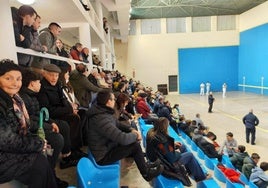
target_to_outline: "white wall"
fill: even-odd
[[[136,24],[137,31],[137,35],[133,36],[129,36],[128,41],[127,61],[127,65],[121,65],[117,62],[118,71],[125,72],[128,76],[132,77],[132,72],[135,68],[136,80],[139,80],[147,86],[151,86],[155,91],[157,88],[157,84],[168,84],[168,75],[178,75],[178,49],[181,48],[206,47],[223,46],[227,46],[238,45],[239,41],[239,34],[238,30],[232,31],[224,31],[216,32],[218,31],[206,32],[192,33],[190,32],[178,34],[168,34],[164,33],[155,35],[141,35],[139,31],[139,20]],[[193,72],[198,71],[198,67],[193,67]],[[187,19],[189,23],[192,19]]]
[[[268,22],[268,13],[267,15],[268,7],[268,1],[240,15],[239,22],[239,28],[240,32],[257,26],[264,24]]]

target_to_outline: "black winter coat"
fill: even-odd
[[[38,154],[41,153],[43,146],[43,142],[38,136],[28,133],[25,135],[19,135],[18,130],[19,122],[15,114],[13,106],[13,102],[10,96],[6,94],[3,90],[0,89],[0,184],[10,181],[20,176],[24,173],[28,171],[33,164]]]
[[[48,109],[50,117],[53,119],[60,119],[66,115],[73,114],[73,109],[71,105],[66,98],[63,93],[62,87],[61,86],[59,82],[54,86],[52,86],[45,78],[41,80],[41,88],[39,93],[38,94],[38,99],[40,107],[45,107]]]
[[[96,161],[99,161],[104,158],[107,153],[115,147],[119,145],[128,145],[136,142],[137,136],[136,134],[130,132],[132,128],[126,126],[126,125],[119,122],[114,115],[114,109],[104,106],[93,105],[87,113],[88,121],[88,140],[89,148],[95,158]]]

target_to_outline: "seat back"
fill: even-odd
[[[218,159],[216,158],[209,158],[209,157],[205,155],[205,159],[204,157],[206,167],[212,170],[214,170],[215,165],[219,164],[218,163]]]
[[[217,179],[217,180],[221,182],[226,183],[227,178],[226,177],[224,173],[216,166],[215,165],[214,171],[214,175]]]
[[[203,149],[198,148],[197,151],[197,155],[200,159],[204,160],[205,159],[205,155],[203,151],[201,150]]]

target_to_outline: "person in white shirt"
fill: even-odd
[[[202,82],[200,85],[200,96],[203,96],[205,91],[205,84]]]
[[[224,99],[226,97],[226,93],[227,85],[226,83],[223,83],[222,87],[223,97]]]
[[[206,95],[209,95],[210,90],[210,86],[211,86],[210,82],[207,81],[206,86]]]

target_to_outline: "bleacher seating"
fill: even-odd
[[[219,164],[218,163],[218,159],[216,158],[209,158],[209,157],[205,155],[204,159],[206,167],[212,170],[214,170],[215,165]]]
[[[212,179],[208,179],[197,183],[197,188],[220,188],[220,187],[217,183],[214,178],[210,178]]]
[[[226,182],[226,188],[244,188],[244,185],[240,183],[235,183],[231,182],[227,177]]]

